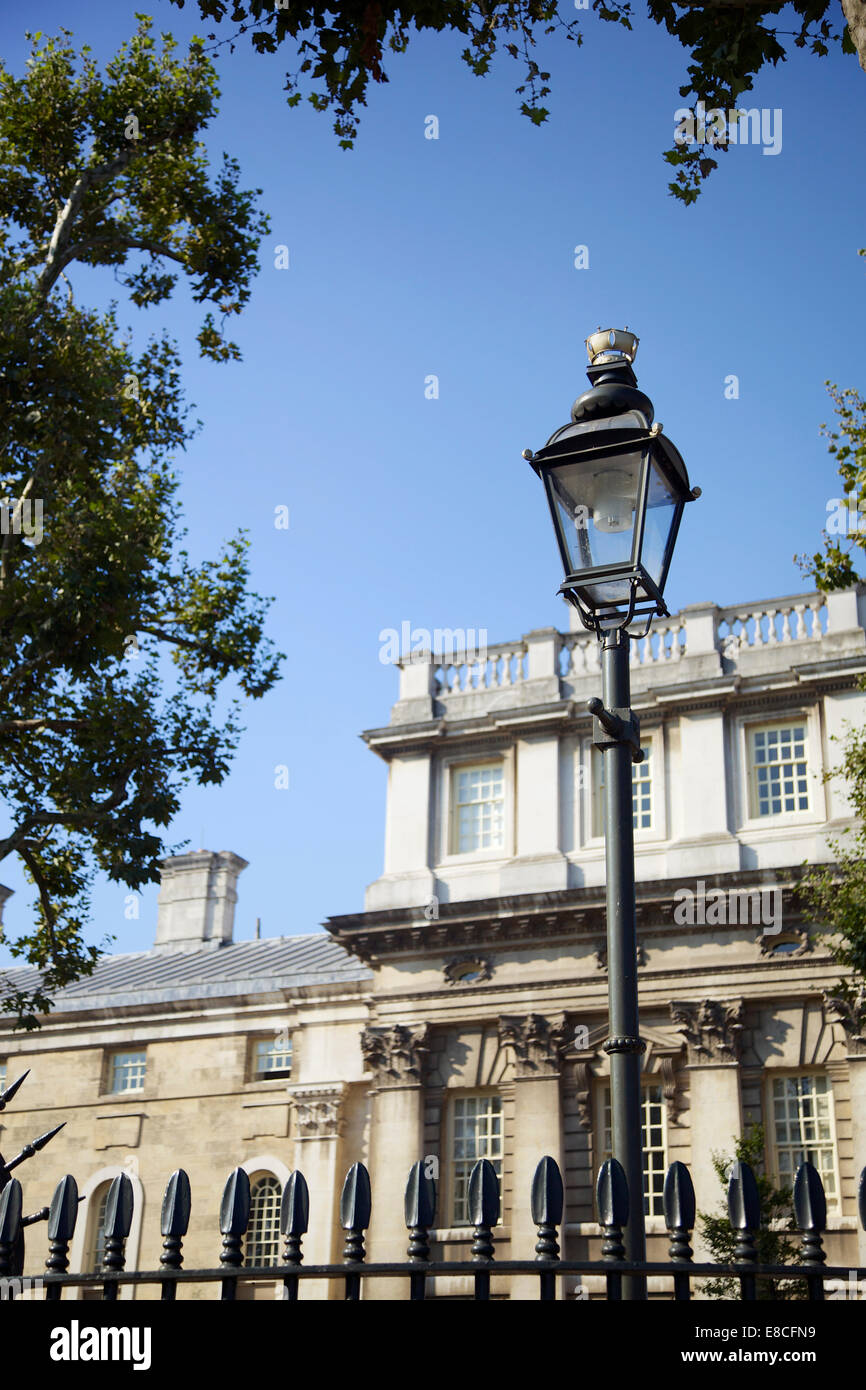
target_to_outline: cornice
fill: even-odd
[[[782,706],[792,701],[813,703],[821,694],[854,687],[856,677],[866,671],[866,662],[860,654],[848,658],[792,666],[779,671],[725,674],[641,688],[638,670],[632,694],[632,705],[637,715],[648,720],[654,713],[664,720],[686,713],[713,708],[722,710]],[[581,732],[592,726],[582,693],[576,692],[574,679],[560,678],[565,691],[560,701],[500,708],[491,696],[491,707],[463,715],[458,708],[421,723],[397,723],[364,731],[361,736],[368,746],[386,760],[401,753],[428,752],[444,743],[456,744],[481,737],[487,740],[498,731],[503,738],[523,732]]]
[[[329,918],[324,925],[348,952],[371,964],[389,957],[422,957],[459,950],[536,945],[541,941],[596,944],[605,935],[606,917],[604,886],[439,905],[439,918],[428,922],[423,907],[384,910]],[[651,930],[653,936],[683,936],[702,931],[711,937],[726,929],[714,924],[679,924],[672,920],[675,908],[674,893],[682,880],[643,881],[637,885],[636,922],[639,931]],[[701,875],[706,890],[780,888],[785,924],[793,929],[807,918],[796,894],[796,885],[804,870],[796,865],[773,877],[770,871],[739,871]]]

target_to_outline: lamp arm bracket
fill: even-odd
[[[587,709],[594,717],[593,743],[596,748],[603,749],[624,744],[630,744],[632,763],[641,763],[644,757],[640,742],[640,725],[638,716],[630,709],[620,709],[606,710],[601,700],[595,696],[587,702]]]

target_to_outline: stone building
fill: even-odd
[[[105,960],[92,977],[65,991],[38,1034],[0,1033],[0,1056],[10,1078],[29,1065],[33,1075],[1,1122],[4,1154],[62,1118],[68,1125],[25,1175],[28,1208],[46,1201],[58,1176],[72,1170],[86,1195],[72,1265],[91,1269],[99,1258],[100,1208],[112,1175],[129,1172],[139,1200],[127,1256],[134,1267],[157,1263],[161,1190],[175,1166],[188,1169],[194,1196],[186,1263],[211,1266],[218,1252],[217,1212],[223,1180],[240,1163],[253,1179],[250,1256],[274,1256],[279,1194],[291,1168],[303,1170],[312,1191],[308,1260],[339,1259],[338,1195],[344,1171],[357,1158],[370,1168],[373,1195],[370,1258],[404,1257],[402,1190],[411,1163],[427,1155],[439,1172],[434,1257],[459,1258],[467,1251],[467,1176],[476,1157],[490,1157],[501,1177],[502,1219],[496,1233],[498,1257],[531,1256],[535,1239],[527,1201],[534,1167],[544,1153],[557,1158],[567,1182],[563,1250],[570,1259],[598,1255],[592,1176],[610,1145],[601,776],[585,702],[601,687],[596,640],[583,632],[541,629],[466,662],[417,657],[401,665],[399,696],[388,723],[363,737],[389,765],[384,872],[367,890],[364,912],[328,919],[326,933],[233,943],[232,924],[240,857],[200,852],[165,861],[154,948]],[[692,1170],[700,1211],[717,1210],[722,1192],[711,1163],[753,1119],[764,1123],[769,1170],[786,1180],[806,1153],[821,1171],[828,1197],[828,1259],[842,1265],[866,1263],[856,1216],[856,1178],[866,1161],[866,1038],[833,990],[840,976],[804,915],[795,890],[805,862],[830,862],[830,840],[853,823],[843,784],[823,777],[839,760],[834,739],[865,717],[858,678],[866,672],[865,595],[854,589],[834,595],[803,594],[730,609],[700,603],[660,622],[632,651],[632,690],[645,756],[633,779],[644,1101],[645,1191],[650,1258],[666,1256],[661,1196],[666,1165],[679,1158]],[[466,1296],[463,1280],[436,1280],[436,1297]],[[406,1297],[401,1281],[381,1282],[366,1297]],[[566,1297],[595,1292],[592,1281],[565,1280]],[[536,1294],[531,1280],[510,1286],[513,1298]],[[43,1253],[38,1238],[29,1242],[32,1273]],[[493,1295],[508,1296],[508,1282],[493,1278]],[[328,1293],[307,1283],[304,1298]]]

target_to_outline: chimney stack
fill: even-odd
[[[158,897],[158,915],[155,945],[156,949],[189,952],[211,945],[222,945],[232,943],[235,906],[237,901],[236,880],[248,862],[230,851],[213,852],[201,850],[168,858],[161,863],[161,885]]]

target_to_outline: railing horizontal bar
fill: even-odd
[[[866,1278],[866,1268],[824,1266],[819,1270],[802,1266],[729,1264],[573,1261],[495,1260],[488,1262],[461,1261],[408,1264],[404,1262],[283,1266],[243,1266],[232,1270],[231,1277],[241,1280],[277,1281],[289,1276],[299,1278],[340,1278],[355,1273],[367,1278],[422,1275],[426,1277],[473,1276],[484,1270],[496,1275],[552,1273],[556,1275],[589,1274],[603,1276],[614,1274],[640,1274],[668,1277],[685,1274],[690,1278],[755,1276],[759,1278],[813,1278],[817,1275],[822,1280],[847,1279],[854,1273],[858,1279]],[[107,1283],[125,1284],[215,1282],[226,1278],[225,1268],[195,1270],[183,1268],[178,1270],[126,1271],[115,1273],[75,1274],[46,1274],[41,1276],[44,1286],[81,1287],[100,1287]],[[41,1277],[31,1273],[30,1279]]]

